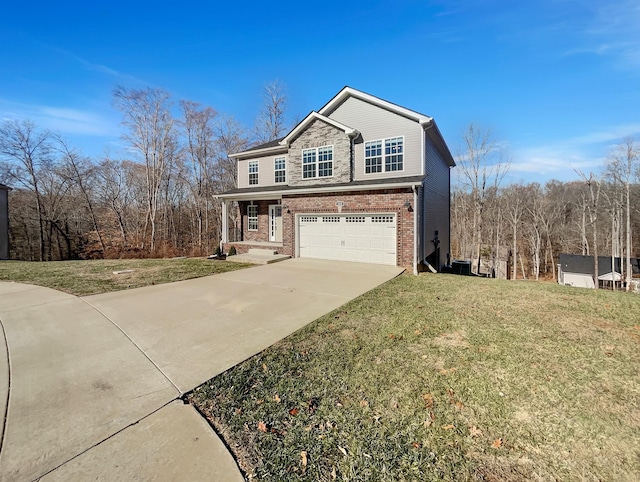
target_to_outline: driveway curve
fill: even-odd
[[[177,400],[185,393],[355,297],[398,275],[403,269],[393,267],[315,260],[294,259],[274,264],[180,282],[80,298],[46,288],[14,283],[0,283],[0,384],[0,416],[6,413],[0,435],[0,480],[29,480],[112,479],[175,480],[176,473],[184,480],[243,480],[234,460],[212,430],[191,407]]]

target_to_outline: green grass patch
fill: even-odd
[[[174,259],[134,259],[112,260],[91,260],[44,262],[0,261],[0,280],[26,283],[44,286],[80,296],[134,288],[195,278],[245,268],[249,265],[223,261],[211,260],[204,258],[178,258]],[[124,271],[135,270],[130,273],[114,274],[114,271]]]
[[[400,276],[318,320],[270,348],[199,387],[188,397],[224,438],[250,480],[332,481],[473,480],[640,480],[640,297],[629,294],[568,288],[549,283],[511,282],[442,275]]]

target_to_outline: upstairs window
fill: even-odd
[[[284,157],[280,158],[275,158],[274,163],[275,183],[282,183],[286,182],[286,162]]]
[[[385,139],[385,171],[403,171],[403,137],[394,137],[396,138]]]
[[[365,174],[382,172],[382,141],[378,140],[379,141],[374,141],[365,143]]]
[[[331,177],[333,174],[333,150],[332,146],[327,146],[318,148],[318,177]]]
[[[302,152],[303,174],[304,179],[316,177],[317,157],[317,149],[304,149]]]
[[[333,177],[333,146],[325,146],[316,148],[303,149],[302,152],[303,179],[307,179],[321,177]]]
[[[248,166],[249,178],[249,185],[257,185],[258,183],[258,161],[250,161]]]
[[[248,230],[252,231],[256,231],[258,228],[258,205],[247,205],[247,226]]]
[[[401,135],[400,137],[389,138],[381,140],[370,141],[365,143],[365,174],[398,171],[402,171],[404,167],[403,158],[403,149],[404,139]],[[384,147],[384,155],[383,152],[383,145]]]

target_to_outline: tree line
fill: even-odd
[[[526,184],[503,184],[511,163],[489,129],[472,125],[464,133],[462,146],[458,153],[457,181],[452,190],[452,258],[471,261],[473,272],[499,272],[511,279],[556,279],[557,273],[556,265],[560,253],[615,257],[623,260],[623,279],[628,282],[633,274],[628,262],[630,258],[640,257],[640,253],[633,243],[640,238],[640,143],[632,138],[626,138],[612,150],[601,170],[597,173],[575,170],[576,180],[570,182],[548,181],[543,185],[534,182]],[[595,276],[598,277],[598,264],[594,263]]]
[[[90,258],[202,255],[213,253],[221,238],[221,203],[213,196],[236,186],[236,165],[228,155],[280,137],[285,129],[286,96],[284,85],[275,80],[264,87],[262,104],[252,129],[243,126],[231,116],[218,113],[211,107],[190,101],[173,99],[169,93],[161,89],[131,89],[118,86],[113,93],[113,105],[122,113],[126,156],[93,158],[83,155],[58,133],[39,128],[31,120],[9,120],[0,124],[0,182],[13,188],[10,194],[10,258],[39,261]]]
[[[220,114],[211,107],[194,102],[174,99],[165,90],[116,88],[113,93],[113,105],[121,112],[126,156],[91,158],[82,154],[57,133],[39,128],[28,120],[11,120],[0,123],[0,182],[14,188],[10,193],[10,258],[28,260],[196,255],[212,254],[221,240],[221,205],[214,195],[236,186],[237,169],[229,154],[281,137],[288,127],[285,121],[287,99],[284,85],[277,81],[265,85],[262,103],[253,128],[247,128],[228,115]],[[489,128],[470,124],[456,153],[456,181],[452,187],[451,212],[451,258],[471,261],[474,271],[502,272],[507,278],[555,278],[559,253],[635,257],[640,255],[633,243],[640,238],[640,143],[630,137],[614,148],[600,173],[575,172],[576,181],[506,185],[504,180],[511,163]]]

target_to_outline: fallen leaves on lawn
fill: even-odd
[[[452,424],[449,424],[442,426],[442,429],[445,430],[451,430],[455,428],[456,427]]]
[[[470,434],[472,437],[481,436],[483,432],[475,426],[470,426],[469,429]]]
[[[366,400],[361,400],[360,403],[360,407],[367,407],[369,406],[369,402]]]
[[[298,414],[299,410],[297,407],[292,407],[288,412],[290,415],[295,416]]]
[[[433,407],[434,403],[434,398],[432,394],[430,393],[425,393],[427,394],[423,394],[422,397],[425,403],[427,409],[429,409]]]
[[[274,401],[278,403],[282,402],[281,401],[281,398],[277,395],[279,394],[275,394],[274,397]]]
[[[348,454],[347,449],[344,448],[340,446],[338,446],[338,448],[340,451],[344,456],[348,456]]]
[[[493,444],[492,442],[492,447],[498,449],[496,448],[500,448],[503,444],[503,439],[501,438],[497,438],[499,439],[494,440]]]
[[[257,426],[258,430],[265,433],[268,431],[268,428],[265,422],[261,421],[257,423]]]
[[[268,372],[268,368],[267,368],[266,364],[263,363],[262,366],[262,368],[265,373]]]
[[[307,454],[308,455],[306,451],[301,451],[301,465],[304,467],[306,467],[308,462],[307,458]]]

